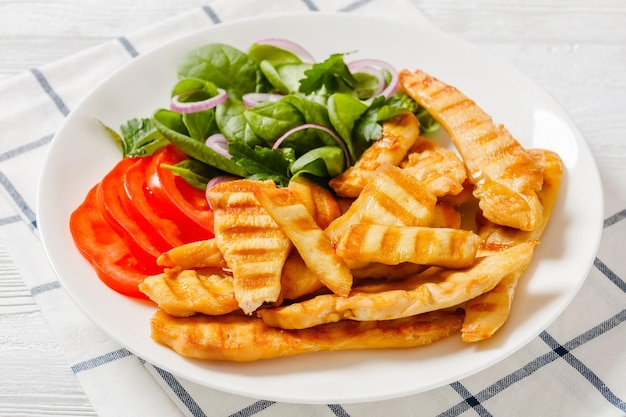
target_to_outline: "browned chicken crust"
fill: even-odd
[[[355,286],[352,292],[346,297],[340,297],[333,294],[320,295],[311,299],[285,306],[260,310],[256,312],[269,326],[287,329],[301,329],[345,319],[361,321],[387,320],[405,317],[445,308],[456,306],[490,290],[505,276],[511,272],[527,266],[531,261],[536,241],[521,244],[489,256],[478,258],[475,264],[468,268],[460,270],[452,270],[435,267],[431,267],[422,273],[404,280]]]
[[[419,122],[414,114],[408,112],[397,116],[383,123],[382,137],[371,145],[356,162],[354,165],[341,174],[331,180],[329,184],[339,196],[357,198],[376,170],[385,163],[394,166],[398,166],[420,134]]]
[[[543,223],[532,231],[528,232],[493,224],[484,218],[478,222],[478,233],[486,240],[481,253],[492,253],[521,243],[539,239],[546,227],[556,200],[563,172],[563,165],[559,156],[552,151],[532,149],[528,151],[543,169],[545,178],[542,190],[537,194],[544,208]],[[466,315],[462,331],[462,340],[466,342],[475,342],[492,337],[502,326],[506,322],[511,310],[517,285],[525,269],[521,269],[512,272],[501,280],[494,289],[467,302],[465,307]]]
[[[504,126],[494,124],[493,119],[474,102],[454,87],[450,86],[420,70],[412,72],[405,70],[400,73],[400,82],[403,90],[427,110],[444,128],[449,134],[462,157],[470,178],[474,186],[474,193],[486,218],[495,223],[527,231],[532,230],[542,222],[542,207],[536,194],[542,188],[543,176],[542,171],[526,151]]]
[[[269,327],[262,320],[237,315],[215,316],[199,315],[187,318],[175,318],[158,309],[151,321],[152,336],[155,341],[170,347],[183,356],[200,359],[223,360],[245,362],[320,351],[330,351],[360,349],[410,348],[429,344],[458,331],[462,323],[463,315],[462,310],[448,311],[439,311],[397,320],[378,322],[363,322],[345,321],[302,330],[285,330]]]
[[[214,212],[214,227],[217,245],[233,275],[235,295],[242,310],[247,313],[251,313],[266,302],[273,303],[279,299],[281,292],[280,282],[283,265],[292,247],[291,242],[276,223],[259,203],[253,191],[263,188],[275,188],[275,184],[271,181],[236,180],[217,184],[207,190],[207,197]]]

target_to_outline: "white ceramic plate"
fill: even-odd
[[[137,58],[101,84],[70,114],[52,142],[41,178],[38,199],[39,228],[49,258],[62,283],[73,299],[92,320],[121,345],[146,360],[176,375],[219,390],[262,399],[304,403],[341,403],[379,400],[430,390],[475,373],[509,356],[539,334],[562,312],[580,288],[590,268],[599,243],[603,210],[601,186],[595,164],[581,135],[561,108],[543,90],[517,71],[477,48],[432,28],[373,18],[312,13],[304,15],[280,16],[221,25],[181,39]],[[352,57],[373,57],[390,61],[398,68],[420,68],[457,87],[493,116],[495,121],[506,125],[524,146],[549,148],[559,153],[567,169],[558,201],[542,242],[519,288],[509,321],[493,339],[479,344],[464,344],[457,335],[425,347],[407,350],[328,352],[243,364],[188,360],[150,339],[149,320],[154,311],[153,306],[117,294],[102,284],[92,269],[75,248],[68,227],[69,214],[80,204],[87,192],[121,158],[117,148],[98,125],[96,118],[115,128],[130,118],[150,116],[157,107],[167,107],[169,93],[176,80],[176,67],[182,55],[192,48],[211,42],[225,42],[245,51],[256,39],[281,36],[301,43],[321,60],[331,53],[357,51]]]

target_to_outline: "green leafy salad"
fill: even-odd
[[[346,63],[351,53],[332,54],[323,61],[317,61],[299,45],[284,39],[269,39],[256,42],[245,52],[226,44],[214,43],[204,45],[188,52],[179,64],[177,72],[179,80],[172,89],[170,109],[158,109],[150,118],[132,119],[120,127],[120,134],[105,125],[107,130],[121,146],[124,157],[145,156],[170,141],[191,158],[169,168],[196,187],[204,190],[209,182],[227,176],[264,180],[270,179],[284,187],[295,176],[305,175],[325,184],[353,164],[371,144],[382,137],[382,122],[406,111],[416,113],[423,134],[439,128],[428,113],[407,95],[398,90],[398,73],[390,64],[379,60],[358,60]]]

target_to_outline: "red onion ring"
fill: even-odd
[[[191,113],[198,112],[215,107],[226,100],[228,96],[227,92],[223,89],[217,87],[218,94],[205,100],[190,102],[181,102],[180,99],[184,94],[175,95],[171,98],[170,109],[180,113]]]
[[[217,184],[224,182],[240,179],[241,178],[236,176],[225,174],[223,175],[219,175],[210,179],[207,184],[207,189]]]
[[[228,141],[224,135],[219,133],[217,133],[210,136],[206,139],[205,143],[209,148],[223,156],[229,159],[233,158],[228,151]]]
[[[398,71],[389,63],[383,60],[369,59],[363,59],[361,60],[353,61],[347,65],[351,72],[367,72],[370,74],[375,75],[370,71],[373,70],[379,72],[382,78],[381,69],[384,69],[390,73],[391,79],[380,93],[382,95],[387,99],[395,93],[399,85],[399,78]],[[369,71],[365,70],[369,68]]]
[[[284,96],[280,94],[262,93],[250,93],[242,95],[242,100],[245,106],[249,108],[256,106],[258,103],[266,101],[276,102],[283,98]]]
[[[269,38],[256,41],[257,44],[262,44],[274,46],[292,53],[297,56],[303,61],[312,63],[315,62],[315,58],[304,48],[300,45],[292,41],[286,39],[280,38]]]
[[[279,148],[283,141],[293,134],[297,132],[302,130],[311,128],[321,130],[327,133],[337,142],[339,146],[342,150],[345,156],[346,168],[351,166],[351,161],[349,152],[345,143],[341,137],[337,135],[334,131],[330,129],[325,126],[316,124],[303,124],[289,130],[276,140],[271,149],[275,149]]]
[[[213,186],[223,182],[231,181],[235,180],[240,179],[240,177],[232,176],[234,175],[225,174],[223,175],[219,175],[210,179],[207,184],[206,186],[205,193]],[[210,199],[206,198],[207,202],[210,209],[212,210]]]

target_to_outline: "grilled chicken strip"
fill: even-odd
[[[430,225],[433,221],[437,197],[414,177],[401,169],[384,163],[376,170],[373,178],[368,182],[359,196],[352,204],[347,211],[331,223],[325,230],[335,245],[339,239],[352,225],[363,222],[389,225],[424,226]]]
[[[456,153],[446,148],[427,138],[419,137],[415,142],[407,154],[406,158],[399,166],[413,175],[438,197],[451,196],[457,195],[464,189],[463,184],[467,177],[465,166]]]
[[[280,284],[282,269],[292,247],[291,242],[272,218],[259,203],[254,195],[254,191],[263,188],[275,188],[275,184],[271,181],[236,180],[217,184],[207,190],[207,197],[214,212],[214,227],[217,245],[233,275],[235,296],[242,310],[249,314],[266,302],[272,303],[278,301],[282,290]]]
[[[189,270],[167,270],[161,274],[149,276],[139,285],[139,289],[161,308],[172,316],[185,317],[200,313],[215,315],[227,314],[240,308],[235,297],[232,278],[219,269],[213,268],[211,269]]]
[[[522,231],[493,224],[484,218],[478,222],[478,232],[485,240],[484,248],[479,251],[483,254],[492,253],[521,243],[539,239],[543,232],[551,215],[556,199],[562,176],[563,168],[562,162],[558,155],[551,151],[531,149],[528,153],[543,167],[544,175],[543,189],[537,194],[544,208],[542,224],[530,232]],[[467,302],[465,308],[466,314],[462,331],[462,339],[466,342],[475,342],[489,338],[499,330],[506,321],[510,313],[517,285],[524,270],[518,270],[511,273],[502,279],[494,289]]]
[[[504,126],[494,124],[491,117],[487,114],[475,103],[454,87],[450,86],[420,70],[412,72],[405,70],[400,73],[401,88],[427,110],[444,128],[450,135],[466,166],[471,181],[474,185],[474,194],[485,217],[494,223],[528,231],[532,230],[542,223],[542,206],[536,193],[542,188],[543,176],[541,170],[527,152]]]
[[[328,183],[339,196],[357,198],[370,178],[374,175],[374,171],[382,165],[387,164],[394,166],[398,166],[419,135],[419,122],[414,114],[408,112],[384,121],[382,129],[382,137],[371,145],[362,155],[354,165]]]
[[[160,255],[157,259],[157,264],[166,267],[178,267],[184,269],[210,267],[216,267],[225,268],[227,265],[218,247],[217,242],[214,238],[205,240],[187,243],[173,248]]]
[[[215,317],[201,315],[185,318],[178,318],[170,316],[159,309],[153,316],[151,322],[152,338],[157,342],[167,346],[183,356],[197,359],[234,361],[245,362],[327,350],[331,351],[357,349],[411,348],[429,344],[457,332],[461,325],[463,314],[462,310],[450,311],[439,311],[397,320],[382,322],[361,322],[345,321],[302,330],[285,330],[269,327],[260,319],[231,315]]]
[[[342,214],[338,201],[332,193],[327,189],[313,182],[302,177],[298,177],[291,180],[288,187],[296,196],[297,200],[306,207],[317,224],[321,229],[325,229],[331,222]]]
[[[476,254],[481,242],[480,237],[471,231],[458,229],[422,227],[391,226],[362,223],[353,226],[341,237],[336,247],[337,255],[345,259],[396,265],[404,262],[458,269],[467,267],[474,263]]]
[[[306,265],[320,281],[334,293],[345,296],[349,293],[352,285],[352,275],[347,265],[341,258],[337,256],[329,238],[317,224],[305,206],[298,202],[294,194],[287,188],[280,189],[260,189],[255,191],[255,195],[260,204],[269,214],[289,238],[300,254]]]
[[[490,290],[505,276],[528,265],[532,258],[535,241],[521,244],[486,257],[479,258],[471,267],[460,270],[453,270],[431,267],[422,273],[404,280],[355,286],[352,292],[346,297],[340,297],[333,294],[320,295],[311,299],[285,306],[260,310],[256,313],[269,326],[287,329],[302,329],[346,319],[359,321],[390,320],[456,306]]]

